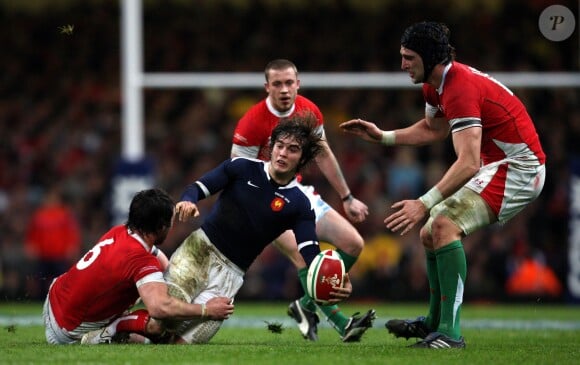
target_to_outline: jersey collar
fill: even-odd
[[[443,89],[448,72],[452,66],[453,62],[450,62],[444,69],[442,76],[442,79],[441,84],[437,90],[437,92],[440,96],[443,92]]]
[[[150,248],[143,239],[143,238],[136,233],[129,229],[127,229],[127,233],[136,240],[144,247],[146,251],[150,252],[152,248],[152,247]]]
[[[279,187],[279,189],[287,189],[295,187],[298,184],[296,175],[287,185],[282,186],[273,181],[270,175],[269,174],[269,167],[271,163],[269,162],[264,162],[263,164],[263,168],[266,176],[269,182],[274,185],[275,183],[275,186]]]
[[[266,104],[269,111],[276,116],[280,118],[288,117],[289,116],[294,112],[295,108],[295,103],[293,104],[289,110],[285,112],[281,112],[275,109],[271,102],[270,97],[266,97]]]

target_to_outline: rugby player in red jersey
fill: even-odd
[[[182,320],[196,318],[221,320],[226,319],[234,312],[230,297],[219,297],[202,304],[191,304],[169,296],[167,284],[163,278],[162,261],[167,262],[167,257],[156,247],[164,242],[171,226],[174,208],[174,203],[166,193],[159,189],[148,189],[137,193],[132,199],[126,224],[116,226],[102,236],[99,242],[65,273],[56,278],[52,284],[44,304],[43,314],[47,342],[54,344],[69,344],[81,342],[85,344],[109,343],[119,341],[130,333],[151,337],[161,336],[163,329],[157,319],[169,318]],[[139,298],[146,308],[127,313]]]
[[[384,220],[386,228],[404,235],[429,214],[429,218],[420,231],[420,238],[426,252],[427,272],[430,289],[429,315],[412,320],[393,319],[386,323],[387,329],[397,337],[416,337],[421,339],[413,347],[434,348],[464,348],[466,340],[461,336],[460,317],[467,268],[462,238],[478,229],[497,222],[504,223],[517,214],[539,196],[545,181],[545,157],[534,125],[523,104],[508,88],[492,77],[474,68],[454,60],[454,49],[449,43],[449,29],[444,24],[433,22],[419,22],[407,28],[401,38],[401,68],[408,73],[413,83],[423,83],[422,91],[426,103],[424,118],[406,128],[383,132],[373,123],[358,119],[348,121],[341,124],[343,130],[369,141],[391,145],[422,145],[443,140],[450,134],[457,158],[437,184],[417,200],[404,200],[391,205],[395,211]]]

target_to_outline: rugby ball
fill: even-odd
[[[307,275],[307,294],[319,304],[323,305],[328,304],[328,300],[331,299],[330,293],[334,291],[332,287],[342,287],[345,274],[345,266],[339,254],[334,250],[329,249],[320,252],[313,260],[309,267]]]

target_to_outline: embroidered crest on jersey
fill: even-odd
[[[272,211],[277,212],[281,211],[283,208],[285,204],[285,200],[279,197],[275,197],[272,201],[271,203],[271,207]]]

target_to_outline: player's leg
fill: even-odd
[[[56,319],[53,314],[49,298],[50,294],[44,302],[42,315],[45,327],[45,336],[48,343],[53,345],[62,344],[69,344],[78,343],[81,336],[78,334],[68,332],[57,323]]]
[[[305,295],[289,304],[287,314],[295,320],[303,337],[312,341],[318,341],[317,328],[320,319],[316,313],[317,307],[310,297],[306,295],[307,291],[306,287],[307,275],[308,269],[304,260],[298,250],[295,237],[292,231],[286,231],[279,236],[273,243],[276,248],[288,258],[292,263],[296,267],[300,283]]]
[[[137,342],[146,342],[150,338],[155,338],[161,335],[163,331],[161,325],[149,316],[148,312],[144,309],[139,309],[118,318],[103,328],[89,332],[83,335],[81,339],[81,344],[88,345],[118,343],[125,343],[129,342],[129,338],[131,333],[139,335]]]
[[[465,343],[461,334],[461,310],[467,270],[465,253],[461,239],[467,234],[495,222],[495,215],[483,198],[478,194],[466,188],[462,188],[456,193],[432,209],[430,218],[426,225],[426,229],[430,232],[437,268],[440,292],[440,316],[438,326],[433,325],[434,332],[425,338],[418,346],[425,347],[441,346],[446,347],[464,347]]]
[[[466,268],[465,254],[460,240],[464,236],[499,220],[505,222],[513,217],[538,196],[543,187],[545,172],[544,166],[521,165],[513,160],[486,166],[459,191],[432,209],[431,234],[437,262],[441,292],[441,317],[437,331],[456,340],[461,339],[460,311],[465,282]]]
[[[316,226],[317,235],[321,241],[327,242],[336,247],[345,265],[345,271],[349,271],[355,263],[363,248],[364,242],[361,236],[352,224],[337,212],[333,209],[328,209],[325,214],[318,219]],[[344,341],[358,341],[364,332],[372,326],[372,321],[374,318],[374,311],[371,310],[361,317],[354,316],[350,317],[346,317],[337,305],[329,305],[327,306],[319,306],[320,310],[326,315],[327,319],[342,337]]]
[[[421,316],[414,319],[390,319],[385,325],[388,331],[396,337],[402,337],[406,339],[413,338],[424,338],[438,326],[440,317],[440,307],[441,295],[436,256],[434,250],[430,230],[423,226],[420,232],[420,239],[425,249],[427,278],[429,286],[429,309],[427,317]]]
[[[203,266],[207,265],[207,270],[203,276],[197,277],[204,285],[198,284],[196,294],[192,301],[194,303],[201,304],[206,302],[215,297],[221,296],[231,298],[232,302],[235,296],[243,284],[244,272],[229,260],[210,243],[206,247],[204,257],[206,263],[197,262],[197,265]],[[202,318],[183,322],[176,332],[176,334],[174,342],[180,344],[199,344],[209,342],[215,335],[221,326],[223,321],[210,320]],[[207,237],[203,234],[204,238],[203,241],[208,242]],[[173,263],[173,256],[172,261],[171,267]]]
[[[364,245],[363,239],[354,227],[343,217],[334,210],[315,193],[313,187],[300,185],[301,189],[309,199],[315,212],[316,220],[316,227],[318,238],[335,246],[345,264],[345,271],[349,271],[356,261]],[[370,310],[362,316],[346,317],[337,305],[319,307],[332,325],[342,337],[343,341],[358,341],[366,329],[370,327],[374,318],[374,310]],[[289,305],[288,314],[297,321],[300,330],[304,337],[314,341],[317,340],[317,324],[319,320],[316,313],[317,306],[307,294]],[[293,235],[286,233],[277,238],[275,244],[296,266],[302,287],[306,294],[306,283],[307,269],[305,265],[301,267],[298,259],[291,257],[299,255]]]
[[[461,241],[462,235],[462,231],[447,217],[440,215],[434,219],[432,226],[432,234],[434,238],[435,251],[434,252],[437,264],[440,292],[440,316],[437,331],[457,340],[461,338],[461,330],[460,326],[461,310],[467,270],[465,252]]]
[[[425,338],[432,332],[440,332],[453,339],[460,339],[460,309],[463,297],[463,292],[466,276],[466,265],[465,254],[461,240],[464,235],[464,230],[471,232],[476,229],[490,224],[493,219],[493,215],[485,202],[479,195],[466,188],[462,188],[455,194],[434,207],[430,213],[430,217],[420,233],[420,237],[426,253],[426,266],[430,292],[429,311],[427,317],[419,317],[413,320],[391,320],[386,323],[387,329],[397,337],[411,338],[409,337]]]
[[[419,329],[420,335],[419,337],[424,337],[431,331],[427,329],[437,328],[440,320],[440,309],[441,293],[438,272],[438,268],[436,256],[430,231],[425,227],[423,227],[420,232],[420,239],[425,249],[426,267],[427,275],[429,286],[429,310],[427,315],[424,320],[425,328]]]

